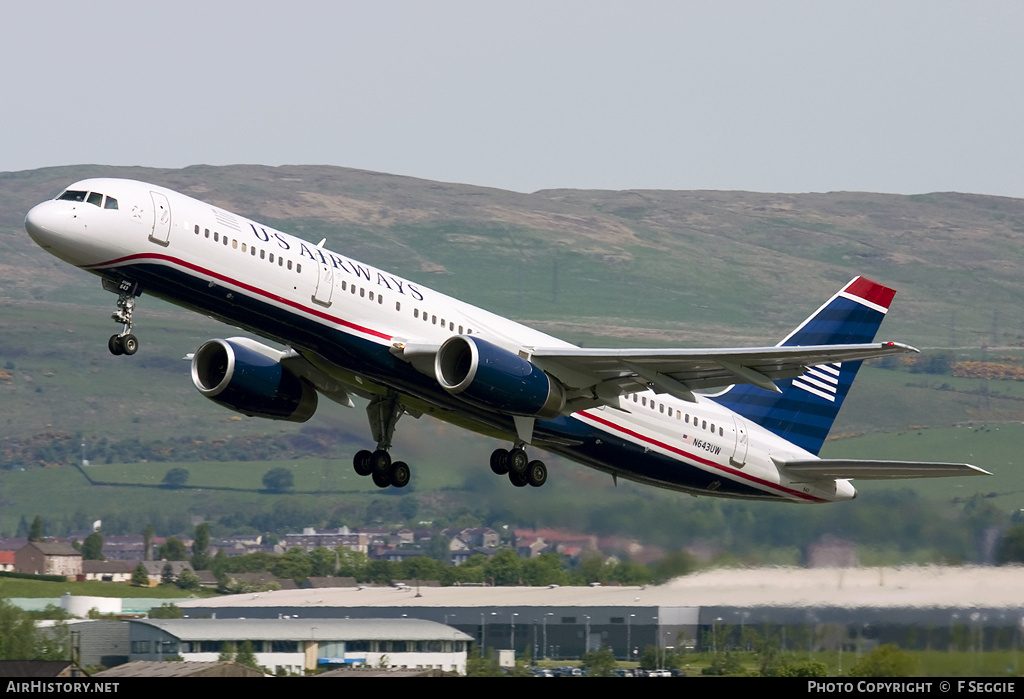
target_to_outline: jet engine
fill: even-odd
[[[562,385],[531,362],[514,353],[473,336],[461,335],[449,338],[440,347],[435,358],[435,376],[442,387],[450,394],[480,406],[514,415],[544,418],[554,418],[561,414],[566,402],[565,391]]]
[[[217,339],[206,342],[194,353],[191,366],[192,379],[199,392],[218,404],[246,415],[305,423],[314,413],[317,406],[317,391],[309,382],[291,373],[280,361],[280,352],[255,342],[235,338],[230,340]]]

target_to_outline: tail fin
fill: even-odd
[[[775,381],[782,393],[772,393],[747,384],[732,386],[723,393],[713,397],[715,401],[814,454],[819,453],[861,364],[857,361],[828,364],[812,367],[797,378]],[[895,294],[894,290],[862,277],[856,277],[782,341],[778,346],[799,346],[872,342]]]

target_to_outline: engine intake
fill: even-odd
[[[268,347],[266,354],[232,340],[217,339],[206,342],[194,353],[191,366],[192,379],[198,390],[206,397],[223,406],[249,416],[305,423],[314,413],[317,406],[317,392],[312,385],[288,371],[278,359],[267,355],[276,352]]]
[[[565,392],[563,386],[531,362],[509,351],[474,336],[461,335],[449,338],[440,346],[435,359],[435,376],[442,387],[449,393],[474,404],[514,415],[544,418],[556,418],[565,407]]]

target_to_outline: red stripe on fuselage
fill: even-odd
[[[140,253],[92,265],[83,265],[82,269],[100,269],[120,266],[141,260],[152,259],[178,265],[194,272],[212,277],[252,293],[291,307],[330,322],[341,325],[362,333],[390,341],[392,336],[345,320],[283,297],[265,291],[257,287],[249,285],[229,277],[175,257],[158,253]]]
[[[726,473],[730,476],[772,489],[789,496],[817,503],[829,501],[749,475],[738,470],[729,468],[685,451],[679,448],[652,438],[598,416],[588,411],[581,411],[581,415],[611,429],[679,455],[685,458]]]

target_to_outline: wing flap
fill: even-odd
[[[814,478],[831,479],[856,479],[873,480],[992,475],[989,471],[965,463],[924,462],[840,459],[813,459],[788,461],[776,460],[778,465],[793,475],[803,475]]]
[[[659,375],[672,380],[663,384],[691,390],[715,388],[740,383],[749,383],[765,387],[772,381],[800,376],[810,367],[839,362],[851,362],[895,354],[919,351],[908,345],[892,342],[862,344],[702,349],[594,349],[570,347],[530,349],[530,357],[537,365],[570,387],[585,388],[633,376],[641,386],[654,385],[656,390]],[[636,390],[634,386],[628,386],[622,392]]]

